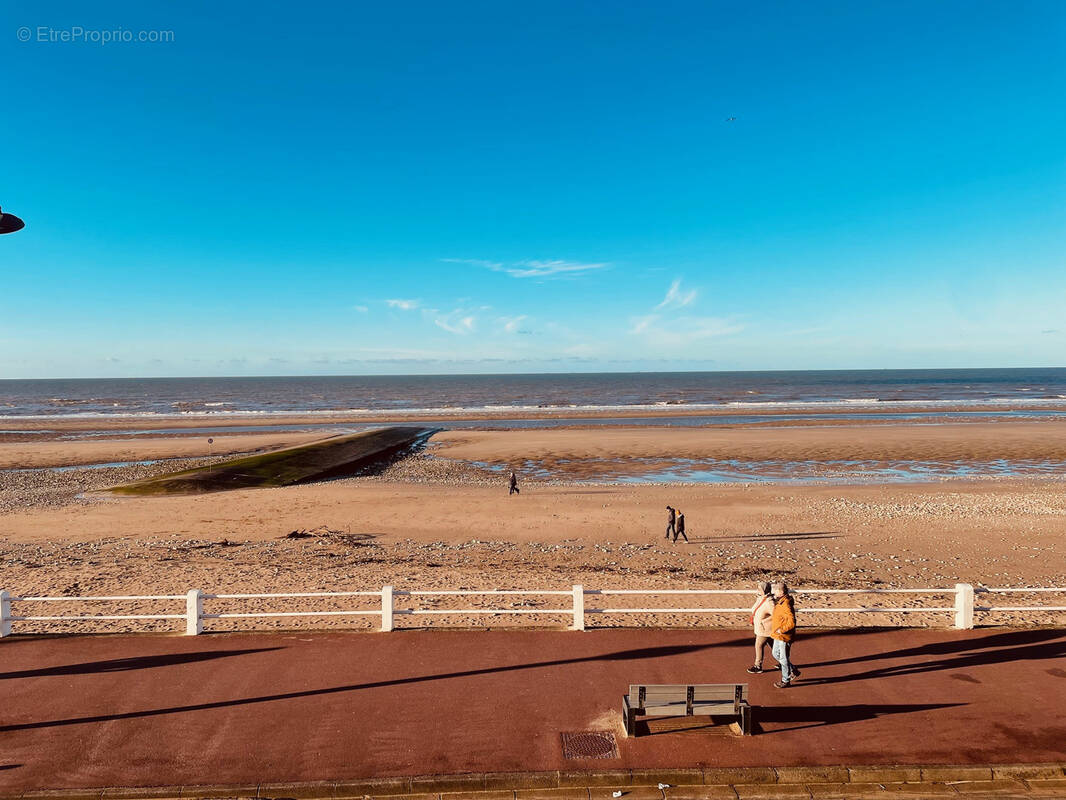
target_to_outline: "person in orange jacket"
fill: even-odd
[[[774,605],[771,618],[772,655],[780,665],[782,676],[780,681],[773,684],[776,688],[787,688],[795,678],[799,677],[799,670],[793,667],[790,660],[790,652],[796,629],[796,622],[794,601],[785,582],[778,581],[771,584],[771,594],[774,600]]]

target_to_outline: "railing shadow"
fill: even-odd
[[[284,647],[267,647],[252,649],[207,651],[187,653],[179,653],[89,662],[19,671],[0,673],[0,680],[8,679],[116,672],[174,666],[254,653],[267,652],[284,649]]]
[[[947,670],[957,670],[1020,661],[1036,661],[1066,657],[1066,633],[1051,631],[1020,632],[1020,634],[1031,634],[1049,633],[1059,640],[1035,644],[1024,635],[1019,637],[1023,643],[1001,649],[966,654],[953,658],[943,658],[931,661],[911,661],[904,664],[885,666],[847,675],[802,679],[796,686],[813,686],[914,675]],[[896,652],[887,657],[897,658],[911,656],[920,659],[922,647]],[[822,665],[802,664],[804,671]],[[958,648],[958,650],[975,649],[971,646]],[[990,646],[977,644],[981,648]],[[1012,634],[1002,634],[1006,638]]]
[[[615,661],[659,658],[696,652],[746,642],[747,638],[709,644],[675,645],[633,649],[581,657],[460,671],[322,688],[236,699],[121,713],[80,717],[29,723],[0,725],[0,732],[9,732],[132,719],[148,718],[165,715],[251,705],[275,701],[332,695],[362,690],[414,684],[433,681],[509,672],[545,667],[601,661]]]
[[[990,634],[976,639],[971,637],[946,641],[935,642],[919,646],[896,650],[875,652],[853,657],[826,661],[805,663],[804,667],[823,667],[899,658],[919,658],[927,656],[947,655],[992,648],[1009,647],[1025,647],[1064,638],[1066,634],[1062,630],[1040,629]],[[852,629],[858,634],[863,629]]]

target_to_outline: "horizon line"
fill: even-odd
[[[1045,366],[1034,365],[1019,367],[988,366],[972,367],[889,367],[780,369],[656,370],[649,369],[524,372],[387,373],[272,374],[242,375],[95,376],[81,377],[64,376],[0,378],[0,382],[29,381],[55,381],[194,380],[253,380],[286,378],[299,379],[341,378],[462,377],[539,376],[607,375],[663,374],[720,374],[813,373],[826,372],[837,373],[860,372],[918,372],[929,373],[962,372],[983,370],[992,371],[1065,370],[1066,366]]]

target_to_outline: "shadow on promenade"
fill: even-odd
[[[209,651],[126,658],[49,667],[29,670],[0,673],[0,680],[22,678],[116,672],[173,666],[253,653],[268,652],[283,649],[283,647],[270,647],[266,648]]]
[[[675,645],[633,649],[581,657],[460,671],[322,688],[237,699],[120,713],[27,723],[0,725],[0,732],[8,732],[152,717],[173,714],[242,706],[284,700],[331,695],[355,691],[404,685],[441,680],[599,661],[619,661],[660,658],[702,651],[714,648],[734,646],[749,641],[746,637],[710,644]]]
[[[875,719],[884,716],[950,708],[966,705],[965,703],[927,703],[923,704],[856,704],[840,706],[814,706],[774,707],[760,706],[755,712],[757,733],[770,734]],[[777,728],[768,731],[762,727],[765,723],[794,723],[784,727]]]
[[[1032,629],[994,633],[978,638],[969,637],[961,639],[933,642],[919,646],[895,650],[885,650],[836,660],[805,663],[810,667],[822,667],[898,658],[920,658],[928,656],[948,655],[972,651],[1000,648],[1026,648],[1059,640],[1066,642],[1066,631],[1050,629]],[[839,633],[880,633],[889,630],[882,628],[874,630],[858,628],[840,630]],[[804,638],[801,630],[800,640]]]
[[[796,686],[812,686],[920,674],[948,670],[958,670],[1019,661],[1033,661],[1066,658],[1066,632],[1050,630],[1032,630],[995,634],[980,638],[935,643],[919,647],[876,653],[865,656],[826,662],[801,664],[804,670],[887,659],[911,659],[905,663],[884,666],[844,675],[805,678]]]

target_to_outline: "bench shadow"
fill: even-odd
[[[112,714],[78,717],[30,723],[0,725],[0,732],[8,732],[131,719],[148,718],[173,714],[252,705],[283,700],[325,696],[370,689],[413,684],[441,680],[510,672],[538,668],[601,661],[615,661],[660,658],[703,651],[719,647],[727,647],[747,642],[747,637],[711,644],[675,645],[633,649],[573,658],[467,670],[437,674],[274,694],[253,697]]]
[[[27,670],[0,673],[0,680],[21,678],[117,672],[173,666],[253,653],[268,652],[286,648],[280,647],[209,651],[126,658],[66,665]]]
[[[653,720],[646,718],[640,718],[635,721],[633,738],[643,739],[654,736],[670,735],[720,735],[724,736],[732,734],[731,724],[736,718],[731,716],[725,717],[695,715],[690,717],[660,717]]]
[[[806,729],[875,719],[884,716],[952,708],[965,705],[965,703],[926,703],[922,704],[856,704],[841,706],[753,707],[753,731],[758,734],[774,734]],[[777,727],[768,731],[762,726],[767,723],[783,723],[790,727]]]

